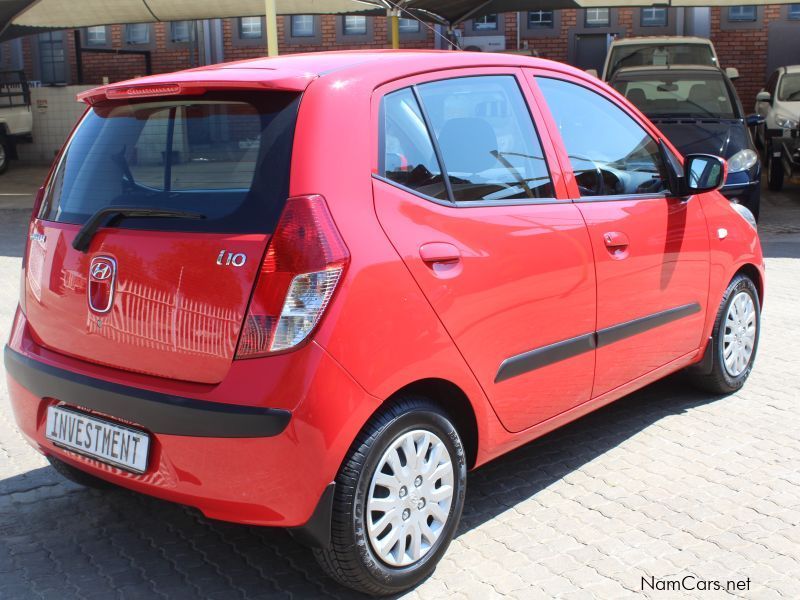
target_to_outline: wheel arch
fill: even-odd
[[[466,393],[457,385],[448,380],[439,378],[425,378],[410,383],[392,393],[382,404],[379,410],[383,409],[389,403],[406,394],[416,394],[425,397],[441,407],[451,418],[462,440],[467,458],[467,468],[472,469],[476,463],[479,444],[479,431],[476,413]]]
[[[764,296],[764,284],[761,272],[756,266],[751,263],[745,263],[739,267],[730,280],[731,282],[737,275],[744,275],[751,279],[755,285],[758,292],[759,302],[763,306]]]

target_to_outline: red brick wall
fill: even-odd
[[[577,27],[578,11],[574,9],[562,9],[560,19],[560,35],[552,37],[538,37],[527,33],[523,26],[522,30],[521,39],[523,43],[527,41],[528,47],[536,50],[540,57],[563,62],[568,62],[569,56],[569,32]],[[626,37],[633,35],[633,26],[634,10],[640,10],[637,8],[618,8],[618,24],[617,29],[623,30]],[[508,20],[506,21],[507,33],[507,48],[516,48],[516,20],[514,16],[514,23],[512,28],[513,36],[508,36]]]
[[[759,29],[724,31],[720,28],[720,14],[725,8],[713,8],[711,12],[711,38],[717,49],[722,67],[733,66],[739,69],[741,77],[734,83],[747,110],[753,105],[755,95],[762,87],[766,76],[767,44],[767,27],[771,20],[779,19],[781,7],[776,5],[763,7],[763,25]],[[324,15],[320,17],[321,41],[315,44],[287,44],[284,28],[285,18],[278,18],[280,54],[337,49],[370,48],[389,48],[386,32],[387,22],[386,17],[373,17],[373,41],[353,44],[337,43],[336,28],[337,16]],[[91,84],[101,83],[104,76],[113,82],[145,74],[145,61],[143,56],[104,54],[83,52],[84,81]],[[522,28],[521,39],[522,44],[534,49],[544,58],[567,62],[569,57],[569,32],[576,28],[578,11],[571,9],[561,10],[559,35],[552,37],[536,37]],[[150,45],[153,73],[167,72],[187,68],[191,62],[188,47],[169,43],[169,24],[158,23],[153,26],[154,44]],[[245,45],[234,43],[236,19],[223,19],[223,54],[226,61],[264,56],[267,50],[261,44]],[[507,49],[516,49],[517,24],[516,13],[510,12],[503,15]],[[23,38],[23,55],[28,78],[35,79],[33,66],[35,37]],[[421,40],[401,40],[401,48],[431,48],[435,45],[433,32],[423,26],[426,36]],[[635,8],[621,8],[618,13],[619,26],[631,36]],[[71,31],[67,31],[65,38],[72,74],[72,82],[77,82],[74,39]],[[112,48],[130,48],[123,41],[124,25],[115,25],[110,28]],[[2,55],[4,60],[11,54],[4,43]]]
[[[737,67],[741,76],[733,82],[746,113],[752,112],[755,102],[755,96],[764,86],[767,75],[767,58],[768,26],[771,21],[780,19],[781,5],[768,5],[764,7],[762,25],[757,29],[735,30],[722,30],[720,24],[722,11],[727,9],[723,7],[711,8],[711,39],[715,47],[721,67]]]
[[[334,15],[320,15],[321,38],[319,44],[297,44],[287,43],[285,32],[285,19],[278,18],[278,26],[279,54],[286,54],[332,50],[365,49],[380,49],[392,47],[387,39],[387,17],[373,17],[373,34],[372,41],[351,44],[337,43],[336,26],[338,17]],[[226,61],[239,60],[264,56],[266,52],[266,48],[259,45],[236,45],[234,41],[235,30],[237,24],[235,19],[224,19],[223,24],[224,56]],[[434,33],[423,27],[427,34],[424,40],[401,40],[400,48],[434,48]]]
[[[560,34],[556,37],[536,37],[526,33],[524,26],[522,29],[521,39],[523,44],[527,41],[528,47],[537,51],[538,55],[543,58],[564,62],[568,61],[568,49],[569,31],[576,26],[577,20],[577,10],[573,9],[565,9],[561,11],[560,24]],[[513,45],[508,47],[515,47],[515,40],[511,41]]]

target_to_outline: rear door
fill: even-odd
[[[566,198],[549,140],[539,138],[526,102],[528,93],[516,69],[459,70],[448,78],[440,73],[393,84],[378,92],[374,107],[381,134],[378,174],[374,178],[374,202],[383,228],[482,385],[506,429],[520,431],[589,399],[594,363],[595,284],[591,245],[579,210]],[[424,332],[420,332],[420,344],[426,343]]]
[[[640,122],[600,90],[582,81],[557,78],[544,72],[535,78],[542,105],[549,108],[549,127],[560,146],[564,164],[570,165],[574,176],[570,181],[571,192],[587,224],[595,257],[597,284],[597,357],[593,396],[603,395],[699,348],[705,319],[709,277],[709,244],[706,220],[699,202],[671,197],[666,192],[666,170],[657,142]]]
[[[289,165],[298,94],[278,92],[228,94],[216,91],[197,98],[173,97],[99,103],[90,108],[69,142],[46,191],[44,201],[34,224],[25,286],[27,316],[35,339],[50,349],[88,361],[151,375],[205,383],[220,382],[230,366],[254,281],[271,232],[288,194]],[[107,215],[84,252],[72,247],[77,233],[99,211],[113,208],[174,210],[175,218],[126,217],[123,213]]]

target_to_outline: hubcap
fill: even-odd
[[[6,160],[6,154],[4,145],[0,142],[0,166],[1,168],[4,164]]]
[[[730,376],[736,377],[742,374],[748,365],[754,349],[757,331],[755,306],[752,298],[747,292],[739,292],[733,299],[729,306],[725,321],[725,327],[723,339],[723,356],[725,368]]]
[[[428,553],[439,537],[447,521],[453,497],[454,471],[448,449],[438,436],[427,430],[413,430],[402,435],[393,441],[381,458],[371,481],[366,504],[366,523],[369,542],[376,555],[386,564],[396,567],[405,567],[418,561]]]

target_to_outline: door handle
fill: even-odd
[[[607,232],[603,234],[604,243],[608,249],[626,248],[629,244],[629,240],[626,234],[621,232]]]
[[[420,256],[424,262],[431,264],[440,263],[450,263],[460,261],[461,254],[458,248],[454,244],[443,242],[433,242],[423,244],[419,249]]]

